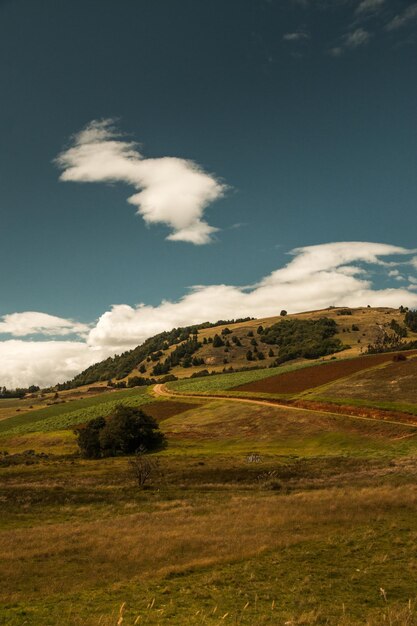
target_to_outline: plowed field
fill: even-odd
[[[393,360],[394,353],[385,353],[360,357],[349,360],[334,361],[316,366],[308,367],[274,376],[242,385],[233,388],[233,391],[248,391],[261,393],[282,394],[294,394],[326,384],[351,375],[356,373]],[[416,350],[412,352],[407,354],[415,354]]]
[[[201,405],[195,403],[175,401],[159,401],[146,404],[141,407],[144,412],[158,421],[168,419],[176,415],[195,408]]]

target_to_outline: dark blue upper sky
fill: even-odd
[[[417,105],[416,6],[413,2],[367,0],[141,0],[13,0],[0,2],[0,137],[0,240],[1,314],[32,309],[91,322],[113,303],[157,302],[180,297],[188,284],[250,284],[285,263],[290,248],[328,242],[360,240],[415,247],[417,223],[416,204]],[[118,127],[141,145],[147,157],[174,156],[193,160],[231,186],[226,196],[207,207],[205,219],[220,229],[213,244],[202,246],[165,240],[169,230],[161,225],[147,227],[126,200],[133,191],[124,184],[82,184],[58,181],[59,171],[52,161],[69,143],[71,136],[95,118],[119,118]]]

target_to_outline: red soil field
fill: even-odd
[[[165,401],[152,402],[144,405],[140,407],[146,414],[151,416],[158,421],[168,419],[178,414],[200,406],[199,404],[188,403],[177,401],[170,401]]]
[[[393,360],[394,353],[385,353],[360,357],[349,360],[334,361],[324,364],[304,368],[294,371],[272,376],[261,380],[234,387],[232,391],[246,391],[279,394],[294,394],[329,383],[341,378],[354,374],[358,372]],[[415,354],[416,351],[413,352],[407,354]]]

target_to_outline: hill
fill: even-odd
[[[378,351],[395,346],[396,342],[417,341],[417,334],[404,327],[405,312],[401,309],[361,307],[356,309],[331,307],[327,309],[296,314],[257,319],[247,318],[188,326],[161,333],[145,341],[142,345],[93,365],[66,383],[56,386],[61,390],[99,383],[126,384],[130,378],[137,377],[136,384],[146,384],[148,378],[159,380],[168,375],[180,378],[250,368],[260,368],[273,367],[290,360],[302,361],[326,357],[332,355],[336,358],[352,357],[366,353],[371,345]]]

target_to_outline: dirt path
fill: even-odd
[[[350,419],[354,419],[399,425],[417,429],[417,419],[413,416],[404,414],[404,421],[388,419],[381,416],[385,413],[380,410],[380,416],[371,417],[332,410],[328,408],[308,408],[301,406],[287,404],[274,400],[235,397],[224,395],[213,395],[185,393],[171,391],[163,384],[156,384],[153,389],[155,395],[170,398],[203,398],[209,400],[223,400],[231,402],[246,403],[285,409],[291,411],[305,411],[310,413],[327,414],[333,417],[345,417]],[[407,436],[415,436],[416,432]]]

